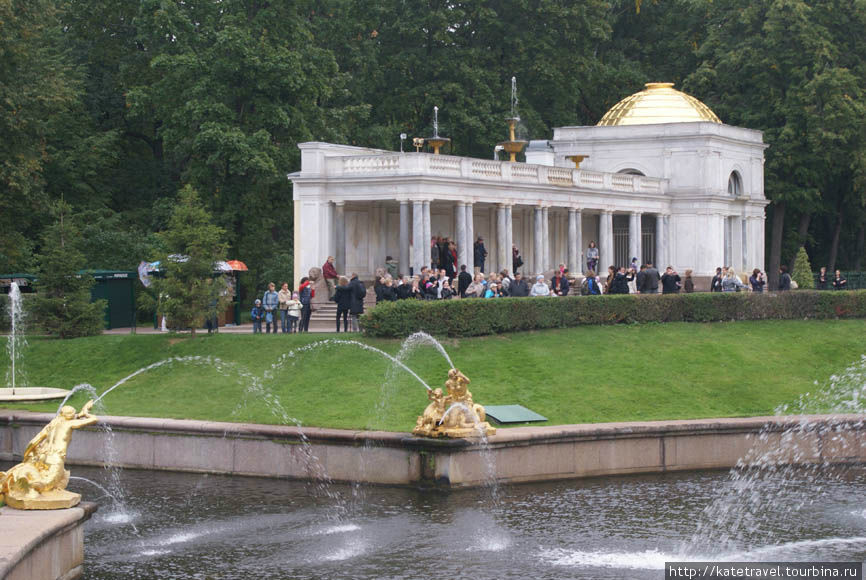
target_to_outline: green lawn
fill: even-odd
[[[624,326],[598,326],[443,341],[454,363],[471,379],[470,389],[481,404],[521,404],[550,418],[549,424],[687,418],[769,415],[777,405],[795,400],[866,353],[866,320],[835,321],[773,321],[700,324],[673,323]],[[409,430],[427,402],[425,388],[402,370],[387,382],[389,363],[379,356],[352,346],[336,345],[299,352],[278,369],[271,368],[282,354],[335,335],[219,335],[191,339],[177,335],[103,336],[65,341],[32,338],[21,363],[31,385],[68,388],[87,381],[101,392],[139,368],[169,357],[214,356],[260,377],[262,385],[274,393],[288,413],[308,426]],[[206,364],[175,363],[141,373],[104,398],[109,414],[280,423],[259,394],[246,392],[251,381],[229,367],[220,371]],[[405,362],[433,387],[443,386],[448,368],[444,358],[430,346],[420,346]],[[368,344],[396,355],[401,341],[361,339]],[[6,406],[43,411],[57,409],[54,403]],[[0,377],[8,370],[8,360],[1,360]],[[85,397],[74,397],[76,407],[83,403]]]

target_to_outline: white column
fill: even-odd
[[[417,276],[420,272],[422,265],[424,264],[425,256],[423,207],[424,203],[419,200],[413,200],[413,233],[412,237],[413,241],[412,262],[413,274]]]
[[[335,202],[334,219],[335,243],[335,250],[334,254],[335,260],[335,267],[338,273],[342,274],[346,274],[346,238],[345,215],[345,202],[339,201]]]
[[[599,254],[598,275],[607,277],[607,269],[612,263],[614,257],[612,217],[612,212],[608,211],[603,211],[600,216],[599,229]]]
[[[506,268],[513,277],[513,254],[512,250],[513,242],[513,227],[512,206],[508,204],[505,209],[506,227],[506,256],[507,256],[504,268]]]
[[[542,208],[543,218],[543,249],[542,268],[544,272],[551,269],[550,260],[551,246],[549,233],[549,208],[545,206]]]
[[[583,258],[583,245],[582,222],[582,211],[578,208],[576,211],[576,253],[577,269],[571,272],[576,275],[581,274],[584,270],[585,266],[585,262]]]
[[[540,206],[534,209],[534,224],[533,265],[532,263],[533,270],[532,275],[536,275],[544,270],[543,263],[544,239],[543,210]]]
[[[430,205],[430,201],[426,199],[423,203],[423,216],[424,256],[424,265],[430,266],[432,257],[431,252],[431,228]]]
[[[663,270],[667,265],[667,261],[665,252],[667,244],[666,240],[665,219],[662,214],[657,214],[656,219],[656,233],[655,264],[659,270]]]
[[[503,204],[499,204],[496,209],[497,219],[497,271],[499,271],[506,267],[507,259],[506,244],[507,246],[506,221],[506,208]]]
[[[466,263],[468,272],[474,275],[474,244],[475,240],[474,229],[474,208],[473,203],[467,201],[466,206],[466,254],[467,258]]]
[[[410,243],[409,240],[409,202],[406,200],[400,200],[399,245],[399,272],[405,275],[409,274],[410,259],[409,252]]]
[[[639,263],[642,263],[641,248],[642,243],[641,236],[641,213],[637,212],[632,212],[630,215],[629,230],[629,255],[627,259],[629,263],[633,257],[637,257]]]
[[[577,239],[577,233],[578,229],[577,222],[577,217],[578,213],[576,209],[568,208],[568,214],[567,259],[567,266],[570,272],[576,274],[580,271],[579,267],[580,251]]]
[[[468,243],[466,221],[466,203],[460,202],[455,205],[455,241],[457,245],[458,259],[457,272],[461,265],[467,265],[468,261],[467,256],[467,249],[472,245]]]

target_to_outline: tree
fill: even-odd
[[[50,155],[46,142],[57,128],[56,118],[75,104],[79,96],[76,74],[60,48],[60,30],[55,3],[51,0],[0,0],[0,136],[0,232],[0,271],[8,272],[25,270],[33,265],[31,257],[49,203],[45,190],[44,167]]]
[[[84,256],[79,247],[81,237],[71,215],[69,206],[63,200],[52,207],[56,222],[47,229],[43,241],[41,254],[37,256],[38,270],[37,292],[33,301],[36,318],[48,332],[62,339],[100,334],[104,326],[104,311],[106,304],[104,300],[91,302],[90,288],[94,283],[93,277],[81,272],[86,266]]]
[[[158,235],[167,251],[159,256],[163,277],[155,279],[154,288],[159,298],[159,312],[165,315],[173,328],[190,328],[194,338],[196,329],[203,325],[206,317],[213,316],[225,308],[231,298],[224,277],[213,277],[215,262],[224,259],[227,248],[224,229],[213,224],[213,218],[203,206],[195,189],[188,185],[179,191],[179,199],[169,220],[167,229]]]
[[[814,289],[814,279],[808,255],[806,251],[805,247],[801,246],[797,253],[794,268],[791,274],[793,282],[794,280],[800,289]]]

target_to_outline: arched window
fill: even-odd
[[[733,171],[730,175],[728,183],[728,191],[729,195],[736,197],[743,195],[743,190],[742,179],[740,175],[737,171]]]
[[[616,172],[622,174],[635,175],[643,176],[646,175],[642,172],[636,169],[631,168],[627,168]]]

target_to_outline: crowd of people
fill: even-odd
[[[475,270],[467,270],[467,265],[458,265],[457,245],[449,238],[436,236],[431,239],[431,267],[421,267],[420,273],[411,276],[398,274],[398,263],[388,256],[384,267],[378,271],[373,288],[376,303],[409,299],[424,300],[446,300],[454,298],[549,297],[568,296],[572,291],[568,268],[560,264],[549,281],[540,273],[531,280],[525,279],[519,269],[524,263],[516,246],[512,246],[512,270],[503,269],[499,272],[485,273],[484,266],[487,254],[482,237],[478,236],[473,249]],[[586,270],[577,292],[581,295],[624,294],[658,294],[693,293],[695,289],[692,269],[686,269],[682,278],[672,266],[667,266],[662,274],[651,261],[641,265],[635,257],[628,266],[610,266],[603,282],[596,273],[600,251],[593,240],[586,251]],[[256,299],[251,314],[254,333],[275,333],[308,332],[315,290],[310,279],[304,276],[297,291],[290,291],[287,283],[283,283],[280,292],[271,282],[261,299]],[[329,256],[321,269],[330,300],[336,302],[336,332],[359,331],[358,318],[363,312],[367,290],[356,274],[341,277],[336,270],[333,257]],[[711,280],[709,291],[714,292],[764,291],[767,281],[764,273],[756,267],[747,279],[739,276],[733,268],[719,266]],[[847,288],[847,281],[837,269],[833,278],[828,277],[826,268],[822,267],[816,281],[817,290],[843,290]],[[784,265],[780,267],[777,291],[787,291],[797,287]]]

